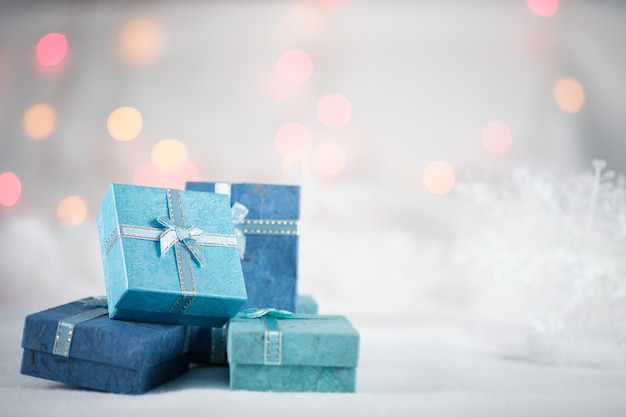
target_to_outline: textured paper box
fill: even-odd
[[[189,369],[189,358],[186,352],[186,330],[184,326],[165,324],[127,322],[108,318],[105,309],[86,305],[78,301],[26,316],[22,341],[23,353],[21,369],[22,374],[38,377],[101,391],[130,394],[139,394],[181,375]],[[73,318],[99,314],[98,310],[104,310],[104,314],[75,324],[71,333],[71,344],[67,344],[67,333],[58,333],[59,322],[69,323]]]
[[[116,184],[112,184],[104,198],[98,224],[110,317],[129,320],[196,325],[221,326],[231,317],[235,316],[247,299],[243,276],[228,199],[223,195]]]
[[[227,327],[228,323],[221,327],[208,327],[192,326],[191,330],[190,347],[190,361],[193,363],[198,363],[214,365],[227,365],[226,345]]]
[[[246,242],[245,254],[242,260],[243,273],[245,278],[248,300],[243,308],[264,308],[268,307],[295,312],[298,260],[298,233],[280,234],[266,234],[244,233]],[[187,190],[223,193],[230,196],[231,205],[238,203],[250,210],[245,219],[249,221],[275,221],[279,220],[297,222],[299,218],[300,202],[300,186],[252,184],[244,183],[235,184],[204,182],[189,182],[185,185]],[[249,229],[253,230],[255,226],[251,224]]]
[[[229,364],[231,389],[262,391],[287,391],[354,392],[356,384],[356,368],[358,360],[359,342],[359,334],[348,320],[341,316],[311,316],[300,315],[285,319],[265,317],[251,319],[238,317],[231,320],[228,327],[227,350]]]
[[[193,326],[191,331],[190,350],[190,361],[193,363],[199,363],[217,365],[227,365],[226,342],[227,330],[226,325],[221,328]],[[300,314],[317,314],[318,309],[317,304],[313,297],[309,295],[299,295],[297,298],[296,312]]]

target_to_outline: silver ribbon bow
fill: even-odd
[[[291,311],[272,308],[250,308],[242,311],[240,317],[253,319],[262,317],[283,318],[281,319],[291,318],[295,315]]]
[[[235,202],[231,207],[231,211],[235,228],[235,234],[237,242],[240,258],[243,259],[244,257],[246,246],[246,238],[242,230],[245,220],[245,218],[249,212],[248,208],[239,202]]]
[[[162,256],[177,242],[183,243],[199,264],[203,267],[204,265],[204,261],[201,250],[196,239],[198,237],[204,234],[206,232],[196,226],[193,226],[188,229],[177,225],[169,218],[161,216],[156,219],[160,224],[166,227],[166,230],[159,236],[161,255]]]

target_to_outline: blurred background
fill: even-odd
[[[351,0],[177,1],[26,0],[0,2],[0,300],[4,304],[44,308],[84,296],[105,293],[95,223],[101,198],[111,182],[180,188],[189,180],[299,184],[302,190],[299,292],[316,295],[322,313],[353,313],[373,318],[393,315],[410,321],[425,311],[442,315],[458,312],[499,321],[529,323],[532,315],[515,282],[498,280],[482,271],[485,252],[467,252],[468,244],[484,238],[477,231],[464,231],[469,223],[483,230],[490,228],[489,212],[472,209],[477,191],[459,193],[462,184],[483,184],[496,196],[499,182],[520,168],[566,177],[592,171],[592,158],[607,160],[609,169],[626,173],[626,3],[621,1],[545,0],[400,1]],[[516,212],[497,225],[508,234],[495,238],[501,247],[518,233],[502,227],[516,223]],[[495,198],[488,208],[517,201],[515,196]],[[521,256],[520,265],[532,262],[533,253],[510,249]],[[618,298],[623,303],[626,291],[621,277]]]

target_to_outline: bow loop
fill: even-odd
[[[247,318],[258,318],[266,316],[266,317],[279,318],[290,318],[294,316],[294,313],[286,310],[282,310],[273,308],[252,308],[241,311],[242,317]]]
[[[233,222],[235,227],[235,234],[239,251],[240,258],[244,260],[244,256],[246,247],[246,238],[242,230],[241,230],[244,223],[245,217],[249,214],[249,209],[244,205],[236,201],[231,208],[231,213],[233,218]]]
[[[162,257],[172,246],[178,242],[183,243],[198,263],[203,267],[204,263],[202,252],[194,236],[200,235],[204,233],[201,229],[195,226],[188,229],[176,224],[169,218],[161,216],[157,217],[157,221],[166,228],[159,237]]]

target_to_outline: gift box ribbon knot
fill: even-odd
[[[174,248],[181,290],[181,295],[168,312],[171,314],[182,314],[194,298],[196,293],[191,258],[195,260],[202,269],[204,262],[201,246],[215,246],[238,247],[237,235],[217,234],[209,234],[197,226],[185,227],[181,196],[179,190],[166,189],[169,213],[169,217],[159,216],[155,220],[166,229],[121,224],[116,226],[105,242],[105,251],[107,255],[121,237],[145,240],[159,241],[161,257],[171,248]]]

